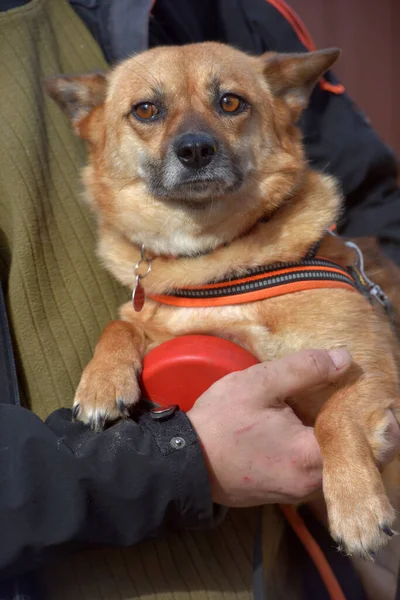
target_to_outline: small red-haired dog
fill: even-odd
[[[46,82],[47,91],[68,115],[77,134],[87,142],[88,162],[82,173],[86,197],[98,220],[98,253],[105,266],[123,284],[135,290],[135,299],[121,307],[120,319],[108,324],[84,373],[75,396],[74,416],[100,429],[106,421],[127,416],[140,395],[139,378],[144,354],[163,341],[185,334],[207,334],[229,339],[251,351],[260,361],[269,361],[301,349],[347,347],[354,363],[340,381],[322,390],[286,400],[305,424],[314,426],[323,459],[323,489],[331,535],[346,552],[368,558],[390,539],[396,514],[389,496],[396,493],[397,458],[382,474],[377,466],[386,444],[387,408],[400,418],[399,403],[398,343],[388,318],[345,278],[349,268],[357,264],[357,252],[328,231],[341,214],[342,197],[334,178],[311,169],[306,159],[297,122],[315,84],[337,59],[340,51],[331,49],[301,54],[268,53],[256,58],[217,42],[176,47],[158,47],[123,62],[108,73],[53,77]],[[285,286],[294,278],[296,287],[276,296],[253,283],[267,279],[271,273]],[[307,265],[306,282],[296,280],[296,264]],[[307,281],[322,269],[324,282]],[[134,271],[143,249],[145,261]],[[317,254],[307,259],[318,244]],[[288,279],[278,279],[289,270]],[[151,272],[144,276],[151,261]]]

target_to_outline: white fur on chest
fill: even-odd
[[[140,246],[144,244],[146,248],[151,249],[154,253],[164,255],[183,255],[192,256],[202,252],[215,249],[219,243],[219,239],[214,235],[204,235],[194,239],[191,234],[187,234],[183,231],[175,231],[172,235],[169,231],[168,237],[163,237],[163,233],[154,233],[146,232],[142,234],[138,232],[132,236],[131,241],[135,244]]]

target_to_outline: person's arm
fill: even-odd
[[[55,558],[57,550],[70,543],[131,545],[143,540],[165,535],[171,531],[196,527],[205,528],[213,525],[215,512],[210,493],[207,472],[199,443],[186,416],[179,411],[162,421],[145,414],[138,421],[128,420],[116,424],[107,430],[96,434],[82,424],[71,422],[71,410],[61,409],[52,414],[45,424],[30,411],[14,406],[0,404],[0,579],[34,568],[43,562]],[[178,437],[185,442],[175,444],[173,440]]]

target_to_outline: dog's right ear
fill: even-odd
[[[105,99],[107,86],[107,79],[105,73],[92,73],[94,74],[75,75],[69,76],[63,75],[53,76],[46,79],[44,85],[46,92],[62,109],[67,115],[71,121],[75,131],[80,137],[87,138],[87,128],[84,123],[95,108],[103,104]]]
[[[296,120],[307,105],[312,91],[318,80],[336,61],[339,57],[341,52],[337,47],[309,52],[289,54],[284,53],[268,52],[261,56],[264,74],[274,95],[282,99],[292,111]]]

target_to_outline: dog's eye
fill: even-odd
[[[132,113],[140,120],[149,120],[153,118],[157,115],[159,111],[156,105],[149,102],[143,102],[134,106]]]
[[[225,94],[220,101],[220,107],[224,112],[232,114],[240,112],[245,106],[245,101],[241,97],[234,94]]]

